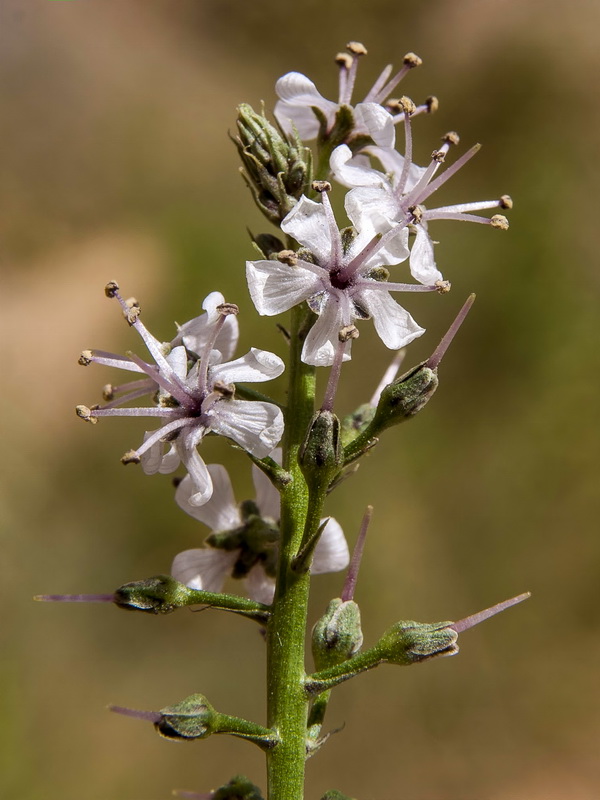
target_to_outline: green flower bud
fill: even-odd
[[[330,603],[323,617],[316,622],[312,634],[312,650],[315,666],[317,671],[342,663],[356,654],[361,648],[363,640],[359,607],[353,600],[344,601],[340,598],[334,598]]]
[[[313,418],[305,441],[300,452],[299,459],[300,467],[311,490],[319,492],[326,491],[333,478],[338,474],[343,463],[340,434],[340,423],[338,417],[329,410],[320,410]]]
[[[457,654],[459,650],[457,643],[458,633],[450,627],[453,623],[449,621],[429,624],[424,624],[411,621],[400,621],[385,632],[375,647],[383,661],[398,665],[408,665],[438,656],[448,656]]]
[[[243,104],[238,107],[238,117],[237,121],[238,135],[233,138],[243,164],[242,176],[251,190],[258,207],[267,218],[276,225],[287,215],[310,184],[311,154],[309,149],[305,148],[297,135],[284,133],[280,128],[275,126],[262,114],[257,114],[248,104]]]
[[[203,739],[219,731],[219,724],[220,716],[202,694],[193,694],[176,705],[160,709],[160,719],[154,723],[156,730],[165,738],[181,740]]]
[[[421,411],[431,398],[437,389],[439,382],[436,370],[428,368],[426,361],[391,383],[382,390],[372,423],[378,433],[393,425],[397,424],[411,418]]]
[[[337,790],[329,790],[322,796],[321,800],[353,800],[350,798],[341,792]]]
[[[244,775],[236,775],[228,783],[213,792],[211,800],[263,800],[260,789],[249,781]]]
[[[184,585],[169,576],[160,575],[139,581],[128,583],[117,589],[114,595],[114,603],[122,609],[136,610],[154,614],[165,614],[173,612],[179,607],[190,604],[189,600],[190,590]]]

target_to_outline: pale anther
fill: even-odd
[[[367,51],[366,47],[360,42],[350,41],[352,42],[347,43],[346,47],[349,52],[353,55],[357,56],[366,55]]]
[[[432,160],[438,163],[443,163],[445,159],[445,152],[442,150],[436,150],[432,152],[431,156]]]
[[[113,280],[108,282],[105,287],[105,293],[108,298],[113,298],[119,290],[119,286],[117,282]]]
[[[94,424],[98,422],[97,418],[92,416],[92,413],[90,408],[84,405],[78,405],[75,410],[78,417],[85,421]]]
[[[426,97],[425,103],[428,113],[434,113],[438,110],[439,106],[439,101],[437,97],[433,96]]]
[[[122,456],[121,461],[124,465],[131,464],[138,464],[142,461],[140,457],[135,450],[128,451]]]
[[[419,56],[412,52],[409,52],[404,56],[403,61],[404,65],[407,66],[411,69],[422,65],[422,60]]]
[[[504,230],[508,230],[509,226],[508,220],[505,216],[497,214],[491,217],[490,221],[490,225],[494,228]]]
[[[438,293],[445,294],[449,292],[451,288],[451,283],[446,280],[439,280],[434,283],[437,288]]]
[[[509,210],[513,208],[513,202],[512,198],[508,195],[501,195],[499,202],[500,207],[504,209],[509,209]]]
[[[235,315],[239,314],[239,308],[236,304],[232,303],[224,303],[217,306],[216,309],[222,316]]]
[[[335,57],[334,61],[341,67],[348,69],[351,67],[353,59],[348,53],[338,53]]]
[[[355,325],[349,325],[341,328],[338,335],[339,337],[339,341],[343,343],[348,341],[352,339],[357,339],[359,336],[359,332]]]
[[[114,388],[112,384],[106,384],[102,390],[102,396],[105,401],[110,401],[114,399]]]
[[[225,397],[232,397],[235,393],[235,385],[230,383],[226,383],[222,381],[215,381],[213,387],[213,391]]]
[[[319,193],[328,192],[332,189],[331,183],[327,181],[314,181],[311,186],[313,190]]]
[[[78,362],[81,366],[89,366],[92,362],[92,358],[93,354],[91,350],[83,350],[80,355]]]
[[[442,141],[454,145],[458,145],[460,141],[460,138],[457,132],[453,131],[450,131],[442,136]]]
[[[289,266],[296,266],[298,262],[298,256],[294,251],[290,250],[281,250],[277,255],[277,260],[282,263],[286,264]]]

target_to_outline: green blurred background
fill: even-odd
[[[175,745],[158,738],[150,727],[105,712],[109,702],[153,710],[201,690],[222,711],[264,720],[264,647],[255,627],[227,614],[182,612],[156,620],[104,606],[40,605],[30,601],[35,593],[109,591],[127,581],[166,571],[175,552],[200,544],[205,531],[174,507],[170,480],[119,465],[119,456],[139,441],[144,426],[116,419],[92,428],[75,421],[74,404],[96,402],[109,371],[75,364],[82,347],[143,351],[102,291],[112,277],[141,301],[150,330],[166,341],[180,322],[197,314],[203,297],[216,287],[242,308],[240,353],[251,345],[284,351],[272,319],[258,319],[245,292],[242,261],[252,255],[244,228],[266,231],[237,172],[236,153],[228,139],[238,102],[273,105],[275,78],[294,68],[309,74],[327,96],[337,89],[332,56],[351,38],[370,48],[359,75],[365,91],[384,64],[413,49],[426,62],[401,87],[416,100],[438,94],[441,111],[415,123],[417,160],[425,161],[445,130],[458,129],[465,147],[482,140],[485,149],[435,200],[448,203],[511,194],[516,200],[508,235],[479,226],[435,223],[439,264],[454,286],[451,295],[410,299],[410,309],[429,333],[409,348],[408,366],[429,354],[469,291],[478,293],[476,306],[441,368],[441,388],[424,414],[391,434],[331,500],[330,508],[353,541],[366,503],[376,510],[357,594],[368,644],[393,621],[455,619],[527,589],[533,599],[461,637],[462,655],[406,670],[385,667],[339,688],[333,700],[327,728],[344,727],[308,765],[307,798],[334,787],[363,800],[540,800],[597,798],[600,784],[598,454],[598,183],[595,162],[600,132],[598,101],[600,5],[594,0],[459,0],[421,4],[371,0],[367,3],[206,0],[3,0],[0,10],[0,234],[3,379],[2,548],[0,795],[17,800],[161,800],[174,788],[209,791],[240,771],[264,787],[262,755],[242,742],[217,737],[201,744]],[[345,412],[367,398],[390,356],[364,324],[343,384]],[[208,441],[204,454],[233,468],[239,499],[250,493],[245,459],[219,441]],[[341,576],[317,578],[311,606],[313,619],[340,590]]]

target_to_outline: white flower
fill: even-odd
[[[478,146],[472,148],[434,180],[433,179],[451,144],[459,142],[456,134],[448,134],[441,148],[434,153],[429,167],[417,167],[411,160],[412,143],[408,146],[406,158],[390,148],[371,147],[363,151],[377,158],[383,166],[385,174],[371,167],[365,155],[354,156],[346,144],[336,148],[331,157],[330,164],[335,179],[347,187],[355,187],[346,196],[345,205],[347,214],[360,229],[372,235],[383,234],[399,224],[412,227],[416,234],[410,253],[410,271],[414,278],[424,284],[431,284],[443,279],[434,259],[434,244],[428,232],[428,222],[440,219],[451,219],[489,224],[501,228],[509,227],[506,218],[497,214],[489,218],[476,215],[471,212],[497,207],[512,208],[512,202],[507,195],[498,200],[477,202],[427,209],[422,204],[478,151]],[[407,141],[410,141],[410,127],[407,115]]]
[[[291,131],[294,126],[303,140],[315,139],[319,133],[321,121],[312,109],[317,109],[326,121],[326,133],[330,133],[335,122],[336,114],[342,105],[353,108],[354,128],[349,136],[368,135],[380,146],[393,147],[395,136],[394,124],[398,119],[381,105],[410,69],[420,64],[421,60],[411,52],[405,56],[401,70],[390,78],[392,71],[391,64],[385,68],[362,102],[352,105],[352,98],[359,58],[367,52],[361,43],[351,42],[347,47],[348,53],[339,54],[336,59],[340,69],[338,101],[331,101],[322,96],[313,82],[303,74],[296,72],[289,72],[277,81],[276,92],[280,99],[275,106],[275,116],[284,130]],[[430,110],[426,104],[418,108],[418,112]]]
[[[356,218],[350,216],[358,235],[349,243],[344,242],[336,223],[327,194],[323,191],[321,204],[303,197],[282,222],[281,229],[311,251],[316,264],[303,259],[265,260],[247,262],[247,277],[250,294],[259,314],[275,315],[287,310],[305,300],[319,317],[309,332],[303,346],[302,359],[305,363],[321,366],[330,366],[339,347],[340,331],[352,324],[354,320],[372,317],[378,334],[389,349],[400,349],[425,331],[390,295],[390,291],[434,291],[440,287],[387,282],[388,273],[382,265],[398,263],[408,257],[406,225],[396,225],[385,237],[373,236],[369,230],[363,232]],[[350,359],[351,339],[344,343],[344,360]]]
[[[267,604],[272,602],[274,592],[279,520],[279,494],[268,479],[257,467],[253,466],[253,477],[257,500],[237,506],[227,471],[222,465],[208,465],[214,489],[211,499],[201,507],[189,503],[193,488],[189,475],[178,485],[175,500],[184,511],[210,528],[212,532],[205,547],[183,551],[174,558],[171,572],[175,579],[193,589],[214,592],[220,592],[228,575],[244,579],[247,593],[254,600]],[[324,529],[314,554],[311,572],[317,574],[342,570],[349,564],[348,548],[342,529],[335,520],[330,519]]]
[[[268,381],[284,372],[284,363],[277,355],[253,348],[244,356],[233,361],[220,363],[224,353],[229,356],[237,338],[237,327],[226,323],[238,308],[223,302],[222,294],[212,293],[205,301],[206,319],[194,320],[180,327],[176,345],[171,349],[154,338],[139,320],[139,309],[122,299],[115,284],[110,284],[107,293],[119,301],[129,322],[142,337],[155,363],[148,363],[133,354],[123,357],[100,351],[84,351],[80,363],[96,362],[144,374],[148,377],[117,387],[109,387],[105,395],[110,402],[101,407],[77,407],[78,415],[90,421],[107,416],[153,417],[162,419],[161,428],[145,434],[143,445],[124,456],[124,463],[141,461],[146,474],[172,472],[182,461],[188,471],[193,489],[189,502],[199,505],[208,502],[212,493],[212,482],[207,467],[197,451],[197,446],[208,432],[213,432],[227,437],[258,458],[265,457],[275,448],[282,436],[284,425],[282,412],[274,403],[238,400],[235,396],[235,383]],[[155,401],[155,406],[122,408],[123,403],[150,394]],[[164,454],[164,442],[169,442],[169,450]]]

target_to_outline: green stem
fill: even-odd
[[[268,724],[279,739],[279,744],[267,753],[268,800],[303,800],[308,699],[304,686],[304,646],[310,579],[309,573],[297,574],[290,567],[299,549],[309,508],[308,489],[298,463],[298,454],[314,412],[315,368],[302,363],[300,358],[305,332],[306,309],[297,306],[292,312],[288,395],[286,429],[283,445],[283,467],[292,475],[292,480],[281,493],[280,550],[276,591],[267,628],[267,698]]]

